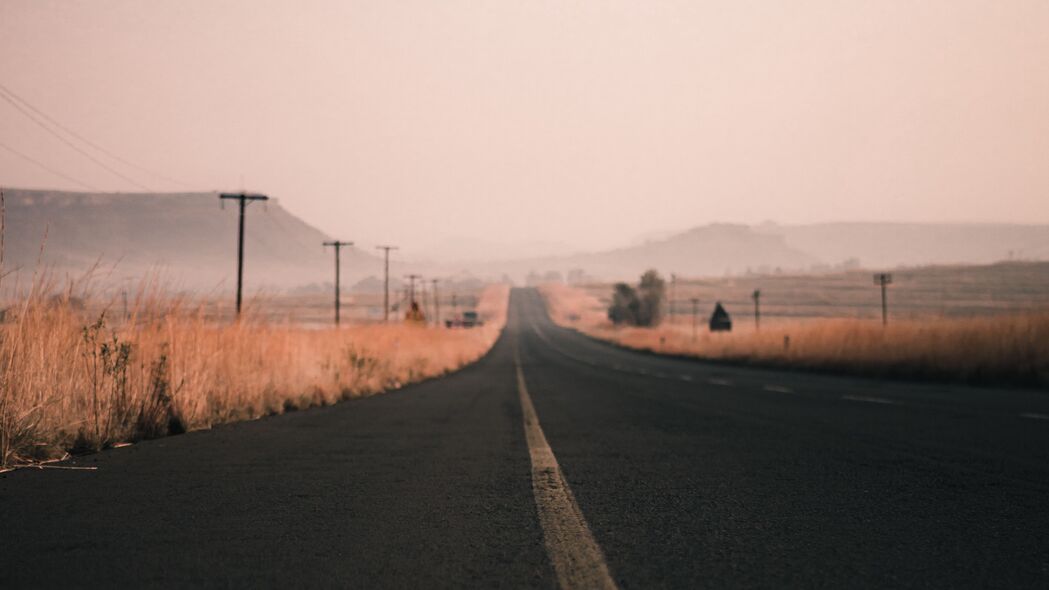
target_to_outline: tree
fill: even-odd
[[[640,310],[637,325],[642,326],[656,326],[662,321],[663,311],[663,303],[665,299],[665,280],[654,270],[648,270],[642,275],[639,286],[638,293],[640,301]]]
[[[608,317],[616,326],[621,324],[647,327],[658,325],[662,319],[663,313],[663,303],[665,296],[665,282],[656,271],[650,270],[643,274],[637,289],[625,283],[615,283],[612,301],[608,310]]]
[[[615,324],[637,325],[637,322],[640,309],[640,302],[636,291],[629,285],[625,283],[618,283],[614,285],[614,290],[611,304],[608,310],[608,318]]]

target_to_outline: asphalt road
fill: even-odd
[[[602,580],[620,587],[1049,587],[1049,393],[899,383],[729,367],[630,353],[551,325],[534,290],[513,291],[509,326],[488,357],[459,373],[376,397],[144,443],[77,459],[69,464],[98,470],[21,470],[0,476],[0,587],[275,586],[372,587],[555,587],[562,583],[597,587]]]

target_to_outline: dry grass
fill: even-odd
[[[894,321],[886,328],[877,320],[855,319],[815,319],[772,322],[758,331],[750,327],[728,333],[710,333],[702,321],[693,340],[691,324],[680,322],[655,328],[616,328],[605,318],[603,304],[585,291],[562,285],[545,285],[541,289],[554,321],[595,337],[640,350],[742,363],[823,370],[869,375],[960,381],[972,383],[1049,386],[1049,312],[1037,312],[966,318],[931,318]]]
[[[698,298],[702,313],[709,314],[715,301],[720,301],[732,316],[735,325],[747,327],[753,323],[753,304],[751,293],[756,289],[761,290],[762,321],[819,318],[880,319],[881,309],[880,290],[872,281],[872,271],[858,270],[823,274],[783,274],[723,277],[678,277],[674,290],[675,314],[680,321],[688,322],[691,310],[690,298]],[[1037,309],[1049,311],[1049,262],[1002,262],[988,265],[932,266],[890,269],[895,279],[888,292],[890,315],[895,319],[925,319],[944,316],[962,318],[995,314],[1022,314]],[[595,283],[578,286],[600,300],[608,300],[612,292],[611,284]]]
[[[118,443],[208,427],[368,395],[453,371],[483,356],[493,344],[505,322],[508,288],[502,285],[487,287],[477,308],[487,321],[483,327],[470,330],[429,328],[399,324],[356,326],[316,330],[290,324],[277,324],[249,315],[237,324],[209,321],[205,305],[185,298],[171,298],[143,288],[134,299],[129,318],[110,319],[123,314],[122,302],[103,305],[111,311],[98,313],[98,300],[82,307],[68,294],[55,301],[44,281],[37,281],[30,293],[20,298],[0,324],[0,465],[53,458],[67,450],[101,449]]]

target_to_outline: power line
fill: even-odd
[[[156,172],[129,161],[79,134],[48,115],[0,83],[0,92],[5,93],[65,132],[113,159],[125,165],[156,177],[160,179],[180,185],[186,188],[191,188],[189,184]]]
[[[9,103],[25,116],[66,145],[84,156],[102,168],[124,180],[146,191],[153,191],[147,186],[138,182],[107,165],[57,132],[42,121],[4,92],[0,92],[0,97]]]
[[[1,142],[0,146],[8,151],[21,158],[32,163],[53,174],[90,190],[99,190],[97,188],[65,174],[52,168],[41,162]]]

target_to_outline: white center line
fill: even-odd
[[[1049,420],[1049,415],[1037,413],[1029,412],[1020,414],[1020,417],[1031,419],[1044,420]]]
[[[683,381],[687,381],[689,382],[693,380],[693,379],[690,375],[686,375],[682,374],[683,375],[679,375],[679,379]]]
[[[527,389],[518,351],[515,345],[514,356],[519,394],[527,443],[529,449],[532,468],[532,487],[547,552],[562,589],[617,589],[603,554],[592,534],[551,449],[545,437]]]
[[[765,385],[764,390],[772,392],[783,393],[793,393],[793,390],[787,387],[780,386],[776,385]]]
[[[712,378],[713,379],[708,379],[708,383],[715,385],[722,386],[731,386],[732,382],[726,379]]]
[[[850,395],[843,395],[841,399],[845,400],[856,401],[892,405],[900,403],[893,400],[882,398],[866,396]]]

